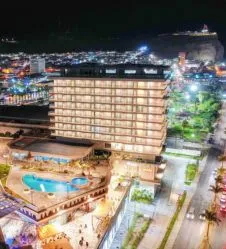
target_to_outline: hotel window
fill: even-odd
[[[120,81],[116,81],[115,85],[117,89],[118,88],[121,89],[122,88],[126,85],[123,84],[126,82]]]
[[[136,127],[139,128],[144,128],[145,124],[142,122],[136,122]]]
[[[137,86],[138,84],[138,88],[146,88],[146,82],[138,82]]]
[[[123,144],[117,143],[111,143],[112,148],[117,150],[121,150],[123,146],[121,145]]]
[[[135,147],[134,145],[134,150],[139,153],[142,153],[144,149],[142,145],[136,145]]]
[[[115,114],[115,118],[116,118],[120,119],[121,117],[121,113],[117,112]],[[116,110],[118,110],[118,108],[120,107],[116,106]]]
[[[127,95],[129,96],[133,96],[133,90],[131,89],[127,89]]]
[[[145,98],[137,98],[137,104],[144,105],[148,104],[147,103],[147,99]]]
[[[126,87],[129,88],[133,88],[133,82],[131,81],[127,81]]]
[[[57,94],[56,97],[56,99],[61,100],[63,96],[62,94]]]
[[[92,126],[91,129],[92,132],[96,133],[100,133],[101,129],[100,127],[96,126]]]
[[[136,130],[136,135],[139,136],[146,136],[147,134],[146,135],[146,130]]]
[[[141,112],[141,113],[145,112],[146,108],[145,106],[137,106],[137,112]]]
[[[145,90],[137,90],[137,96],[147,96],[147,91]]]
[[[125,151],[133,151],[133,145],[126,144],[124,145]]]
[[[111,118],[111,112],[105,112],[104,116],[108,118]]]

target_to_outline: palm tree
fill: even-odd
[[[222,186],[216,185],[210,185],[210,187],[209,191],[213,192],[214,193],[213,206],[214,207],[216,207],[216,203],[219,192],[220,193],[224,191],[224,188],[220,187]]]
[[[205,210],[205,212],[204,216],[206,220],[207,224],[207,228],[204,240],[206,242],[209,244],[209,237],[210,229],[211,225],[215,224],[219,225],[219,221],[220,223],[221,221],[217,216],[216,212],[212,210]],[[205,248],[207,247],[203,247],[201,248]]]
[[[223,182],[223,177],[219,174],[218,174],[215,179],[215,185],[217,186],[218,184],[218,186],[222,184]]]
[[[188,127],[189,124],[187,120],[183,120],[182,125],[182,138],[184,138],[184,131],[186,127]]]
[[[222,154],[224,155],[220,155],[218,158],[219,162],[221,162],[222,163],[221,168],[224,169],[224,161],[226,161],[226,155]],[[224,173],[224,172],[223,171],[223,173]]]
[[[218,167],[217,174],[220,175],[222,177],[224,175],[225,169],[224,167],[220,167],[219,169]]]

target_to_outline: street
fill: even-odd
[[[220,155],[220,151],[211,147],[207,160],[207,163],[202,173],[201,173],[199,181],[197,186],[196,191],[192,199],[190,206],[195,208],[195,220],[189,220],[185,218],[183,222],[179,232],[173,248],[176,249],[197,249],[205,231],[206,225],[205,227],[205,222],[199,220],[199,214],[205,209],[207,209],[214,195],[209,191],[208,191],[210,183],[213,181],[211,174],[213,169],[214,169],[219,165],[219,161],[217,159],[218,155]],[[212,248],[217,249],[217,247]]]
[[[205,222],[199,220],[199,215],[203,210],[207,209],[214,195],[208,190],[210,184],[214,184],[214,180],[212,174],[212,172],[215,168],[221,166],[218,160],[218,156],[222,154],[222,152],[219,148],[223,148],[223,140],[225,137],[224,133],[226,121],[226,104],[224,101],[222,108],[219,126],[215,132],[214,139],[215,143],[209,151],[209,152],[205,168],[201,173],[199,181],[197,186],[196,191],[192,199],[190,206],[195,208],[195,220],[189,220],[185,217],[182,224],[179,232],[173,247],[173,249],[197,249],[199,246],[204,234],[206,231],[206,226]],[[218,227],[214,226],[212,230],[210,241],[211,245],[213,249],[223,249],[226,244],[226,240],[224,234],[226,234],[226,222],[224,218],[221,218],[222,221]]]

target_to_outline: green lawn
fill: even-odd
[[[0,164],[0,178],[3,185],[4,187],[7,179],[7,178],[10,168],[10,166],[5,164]]]
[[[131,198],[132,201],[141,202],[147,204],[151,204],[153,199],[151,192],[145,189],[143,189],[135,188],[133,191]]]
[[[5,164],[0,164],[0,179],[8,175],[10,168],[10,166]]]
[[[198,165],[196,164],[191,164],[193,163],[189,164],[188,164],[186,169],[185,176],[185,184],[187,185],[191,185],[192,181],[194,180],[198,170]]]

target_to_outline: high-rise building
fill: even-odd
[[[186,65],[185,64],[186,57],[186,53],[184,52],[179,52],[179,56],[178,57],[179,61],[179,65],[182,66]]]
[[[103,147],[117,151],[123,151],[138,155],[141,157],[153,159],[160,154],[165,140],[167,123],[166,118],[166,97],[167,81],[164,73],[169,71],[166,67],[154,66],[121,65],[121,66],[90,67],[76,68],[70,68],[65,70],[65,75],[61,77],[55,78],[52,89],[53,97],[51,106],[52,110],[50,113],[52,125],[51,126],[53,136],[67,138],[79,139],[103,142]]]
[[[30,74],[42,73],[45,72],[45,59],[43,58],[36,58],[34,59],[30,59]]]

